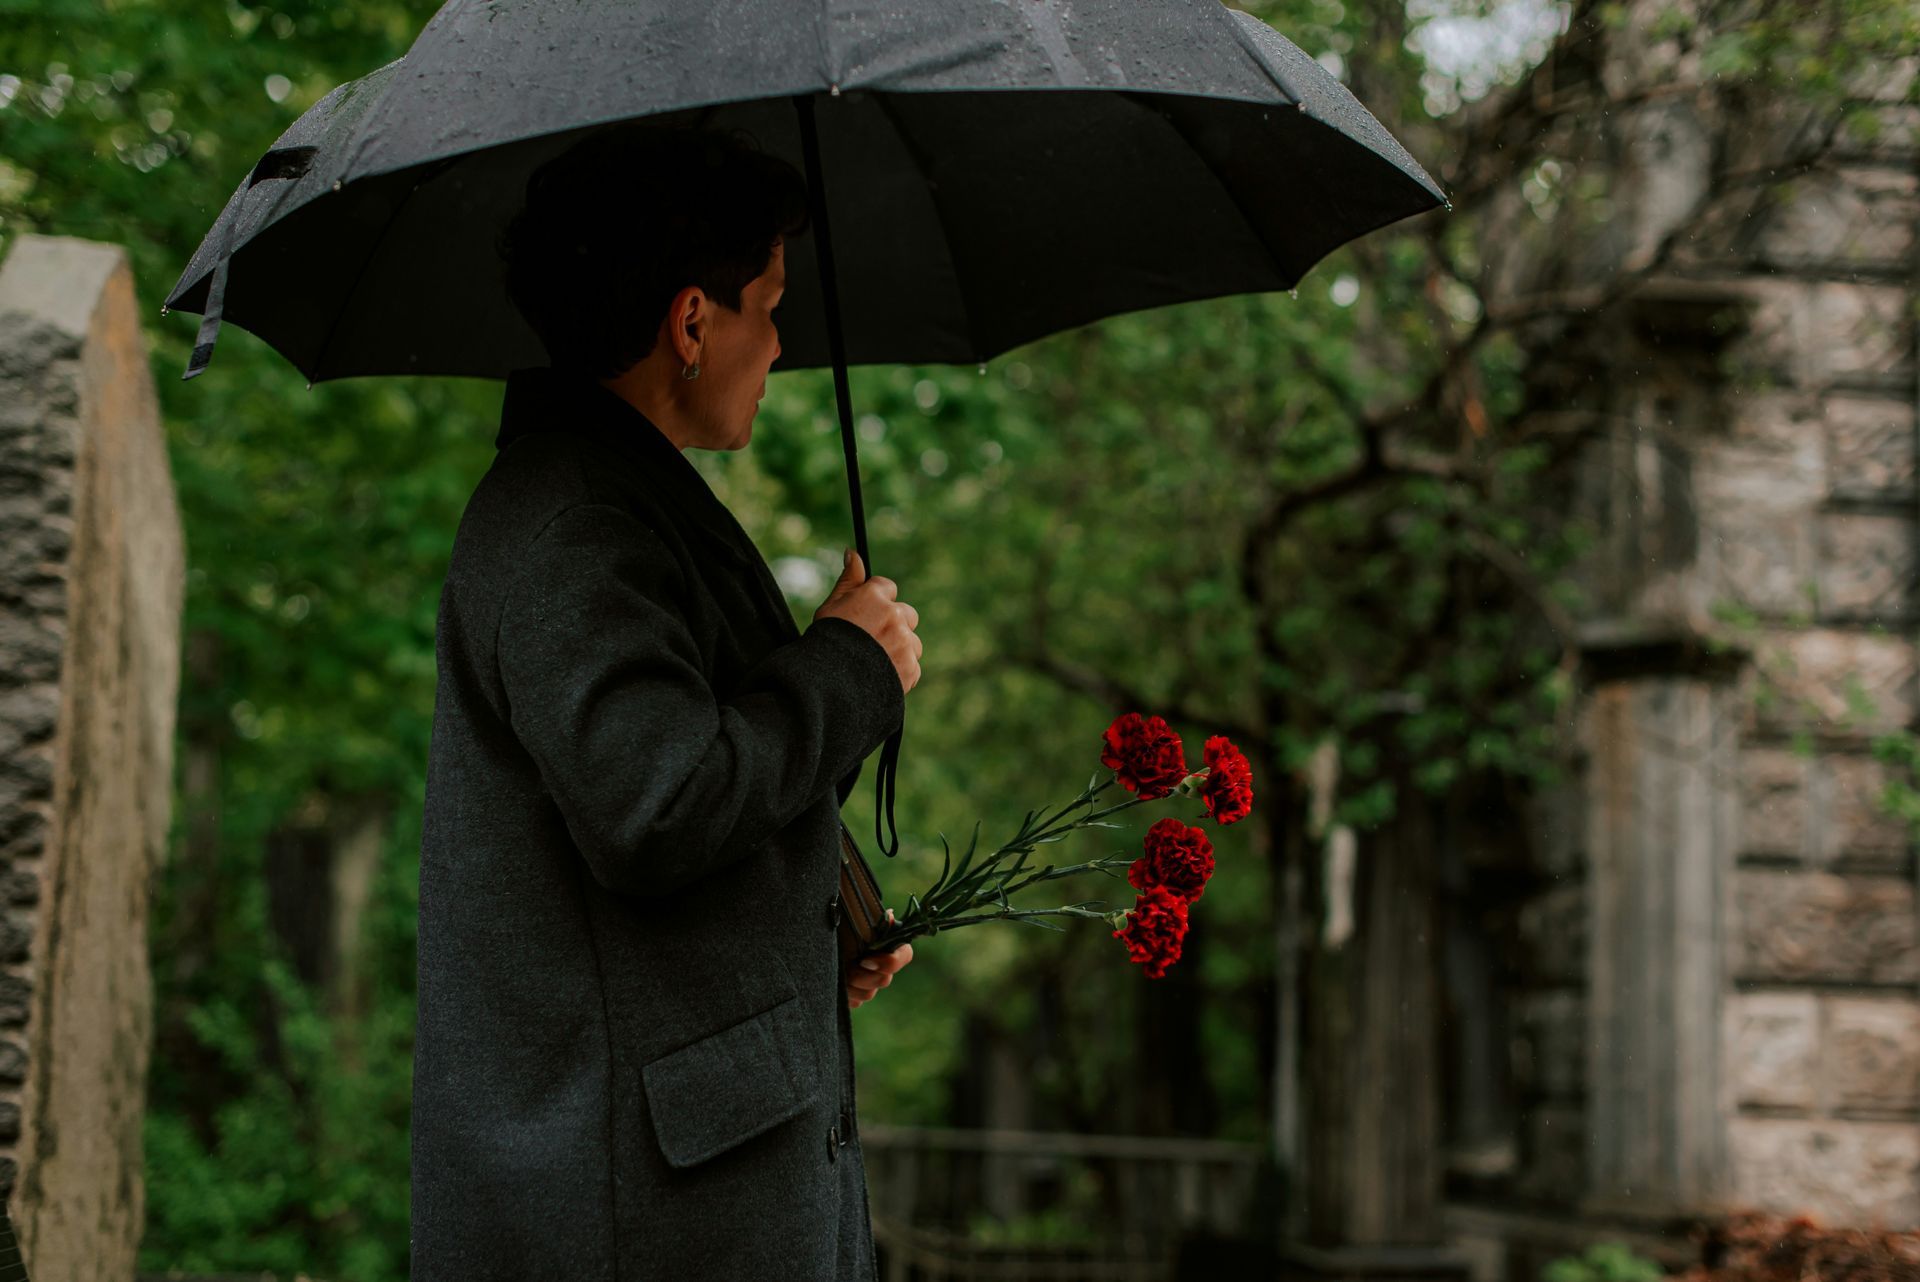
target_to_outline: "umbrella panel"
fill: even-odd
[[[1031,340],[1117,313],[1230,294],[1291,288],[1317,260],[1356,235],[1433,206],[1432,196],[1394,165],[1296,109],[1218,98],[1101,89],[897,94],[858,91],[815,98],[849,364],[984,361]],[[493,242],[522,201],[527,174],[600,124],[495,146],[355,182],[292,210],[235,252],[225,317],[265,339],[314,381],[360,375],[421,374],[502,378],[512,368],[546,363],[544,350],[509,302]],[[817,270],[811,253],[789,253],[780,368],[822,367],[829,361]],[[790,99],[758,99],[649,118],[749,130],[767,150],[803,169],[797,114]],[[188,311],[205,305],[205,275],[168,302]]]

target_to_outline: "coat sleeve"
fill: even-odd
[[[853,769],[839,780],[836,785],[836,790],[839,802],[843,807],[859,778],[860,772],[860,763],[856,763]]]
[[[700,649],[685,622],[686,585],[677,562],[658,534],[621,507],[588,503],[561,512],[536,537],[503,600],[496,651],[512,730],[532,756],[594,878],[610,889],[643,898],[666,896],[745,857],[848,776],[902,722],[905,695],[886,649],[857,624],[836,617],[817,618],[799,638],[772,651],[721,699],[703,677]]]

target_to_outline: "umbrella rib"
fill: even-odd
[[[1201,162],[1218,187],[1230,202],[1248,231],[1267,254],[1277,276],[1282,283],[1279,288],[1289,288],[1292,281],[1297,281],[1297,277],[1290,277],[1273,245],[1254,222],[1245,205],[1229,183],[1223,177],[1211,158],[1194,140],[1176,119],[1156,109],[1151,109],[1154,115],[1159,116]]]
[[[448,157],[432,166],[432,170],[410,186],[391,216],[383,225],[373,244],[363,258],[341,306],[337,309],[308,374],[309,381],[320,381],[320,371],[345,313],[364,282],[369,267],[416,191],[450,165],[458,157]],[[334,195],[345,196],[344,190]]]
[[[954,256],[951,228],[938,191],[931,179],[922,154],[902,125],[885,92],[874,92],[873,98],[913,162],[916,172],[926,188],[942,233],[942,240],[952,270],[971,356],[977,356],[982,346],[973,321],[973,309],[968,298],[965,279]]]
[[[1241,10],[1223,10],[1227,25],[1237,41],[1270,82],[1283,93],[1291,104],[1302,111],[1307,109],[1300,93],[1273,63],[1260,41],[1246,24],[1257,23],[1273,35],[1279,34],[1260,18]]]

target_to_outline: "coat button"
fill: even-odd
[[[837,891],[827,904],[827,920],[830,929],[836,929],[840,921],[841,911],[841,900]]]
[[[837,1161],[840,1142],[837,1126],[830,1128],[828,1136],[828,1152],[830,1161]]]

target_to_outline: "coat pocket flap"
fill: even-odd
[[[817,1085],[804,1084],[795,1067],[805,1039],[802,1006],[798,995],[644,1064],[642,1073],[649,1109],[663,1155],[672,1167],[686,1167],[702,1162],[807,1110],[817,1093]]]

